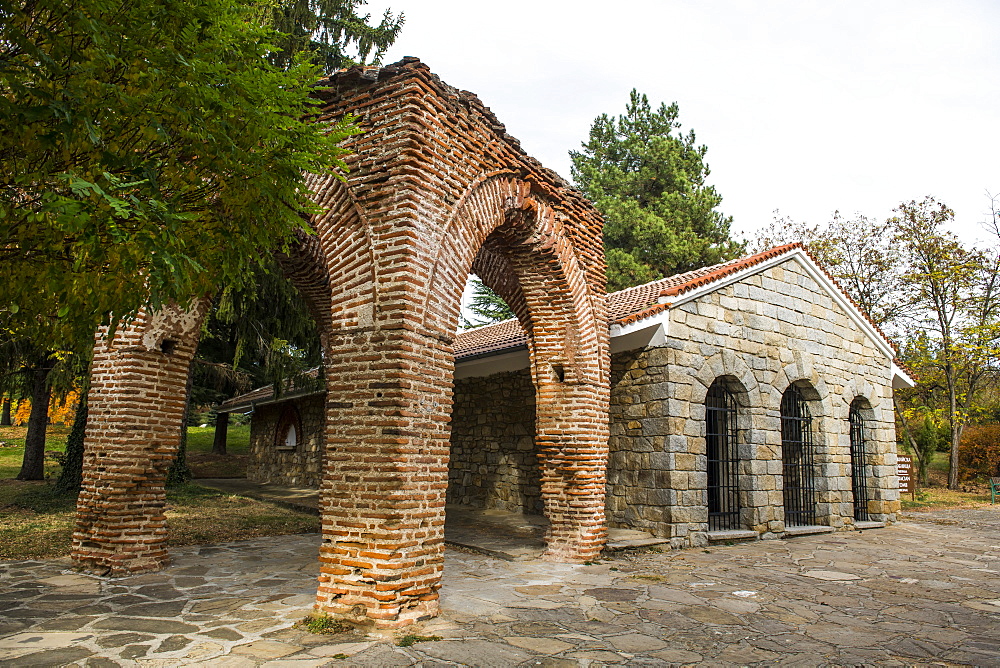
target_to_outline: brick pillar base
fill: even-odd
[[[331,337],[328,352],[327,446],[321,502],[323,540],[320,550],[321,569],[316,608],[360,625],[398,628],[438,614],[438,594],[443,566],[445,502],[449,448],[448,420],[451,406],[451,350],[437,337],[400,329]]]
[[[76,530],[73,535],[72,558],[80,567],[120,575],[156,570],[168,563],[166,519],[164,515],[166,474],[178,448],[184,411],[187,375],[196,347],[202,311],[189,312],[168,308],[152,315],[140,314],[132,325],[119,331],[112,342],[99,338],[95,348],[88,399],[89,414],[85,440],[82,487],[77,504]]]
[[[574,385],[545,384],[537,393],[536,441],[538,445],[541,474],[541,493],[549,526],[543,558],[552,561],[580,562],[597,559],[606,543],[605,511],[606,466],[608,455],[608,436],[607,400],[601,388],[584,384]]]

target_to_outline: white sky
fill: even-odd
[[[613,3],[510,0],[497,3],[468,0],[372,0],[368,8],[376,15],[388,6],[406,13],[406,25],[384,62],[416,55],[447,83],[476,93],[531,155],[569,179],[569,150],[580,148],[596,115],[623,113],[632,87],[648,95],[652,103],[678,101],[684,129],[692,128],[707,147],[712,182],[724,198],[719,210],[733,216],[736,233],[748,234],[771,221],[775,209],[796,220],[821,223],[835,210],[884,219],[898,203],[931,194],[956,210],[957,232],[967,241],[986,237],[979,226],[990,206],[985,192],[1000,193],[1000,133],[996,128],[1000,99],[1000,1],[848,0],[645,0]]]

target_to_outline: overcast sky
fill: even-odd
[[[374,14],[389,6],[406,14],[406,25],[384,62],[416,55],[447,83],[476,93],[531,155],[569,179],[569,150],[580,148],[596,115],[623,113],[632,87],[648,95],[652,103],[677,101],[681,120],[708,148],[710,179],[724,198],[720,210],[733,216],[736,233],[748,234],[771,221],[775,210],[795,220],[824,223],[834,210],[884,219],[899,202],[933,195],[956,210],[957,231],[967,240],[987,238],[979,226],[990,206],[985,192],[1000,193],[1000,135],[996,126],[1000,103],[1000,1],[961,1],[677,0],[612,2],[507,0],[498,3],[469,0],[379,0],[368,3]]]

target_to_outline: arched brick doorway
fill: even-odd
[[[604,492],[608,434],[608,350],[600,217],[581,195],[525,154],[476,96],[446,86],[415,58],[382,68],[353,68],[321,82],[316,89],[326,118],[352,113],[367,132],[353,140],[348,181],[316,176],[309,183],[325,213],[311,222],[317,234],[305,237],[281,259],[288,274],[306,297],[321,327],[327,371],[326,452],[322,496],[323,536],[317,608],[354,620],[394,628],[437,613],[443,555],[454,340],[462,286],[471,269],[513,306],[528,336],[537,403],[536,427],[545,510],[550,522],[547,558],[584,561],[597,555],[604,543]],[[91,412],[106,417],[102,428],[88,432],[88,456],[74,554],[78,562],[122,572],[148,570],[164,564],[163,467],[120,466],[115,458],[99,461],[102,443],[115,441],[118,454],[160,452],[168,462],[175,449],[180,413],[159,419],[165,437],[154,442],[140,434],[154,425],[147,416],[153,397],[132,395],[108,375],[122,367],[141,384],[164,369],[166,352],[120,345],[113,358],[95,357]],[[184,376],[196,342],[197,326],[170,351],[175,361],[157,394],[182,404]],[[131,401],[138,407],[122,420],[119,406]],[[119,517],[112,532],[106,517]]]

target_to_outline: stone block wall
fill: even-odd
[[[537,514],[543,513],[540,491],[540,477],[537,452],[535,445],[535,394],[529,372],[525,370],[500,373],[485,377],[456,380],[452,420],[451,447],[447,501],[453,503]]]
[[[733,391],[738,407],[738,427],[740,526],[769,538],[785,531],[783,507],[780,406],[782,394],[793,383],[802,389],[813,417],[817,523],[841,529],[853,523],[849,413],[851,402],[860,397],[872,406],[867,413],[868,451],[866,465],[869,487],[868,510],[875,521],[894,521],[899,508],[895,474],[895,453],[890,362],[799,262],[791,259],[672,309],[666,346],[633,352],[613,359],[610,457],[607,510],[611,526],[628,526],[675,539],[677,546],[704,543],[708,519],[704,400],[711,383],[722,377]]]
[[[785,532],[782,467],[780,405],[782,394],[792,383],[801,388],[812,416],[815,450],[816,522],[841,529],[854,523],[849,414],[852,401],[864,398],[868,453],[864,464],[869,487],[867,510],[875,521],[894,521],[898,511],[890,361],[795,259],[790,260],[670,310],[669,330],[665,345],[618,353],[611,357],[610,447],[606,503],[609,526],[645,530],[681,546],[704,544],[708,528],[705,399],[709,386],[722,377],[737,403],[739,528],[769,538]],[[456,382],[448,501],[534,513],[531,496],[519,492],[519,481],[528,479],[534,463],[527,455],[533,427],[529,410],[535,395],[526,370]]]
[[[256,407],[251,419],[251,435],[247,476],[250,481],[296,486],[319,487],[322,481],[322,467],[324,443],[325,398],[322,394],[291,400],[298,412],[302,428],[302,433],[295,448],[284,447],[276,442],[279,419],[290,402],[282,402]]]

